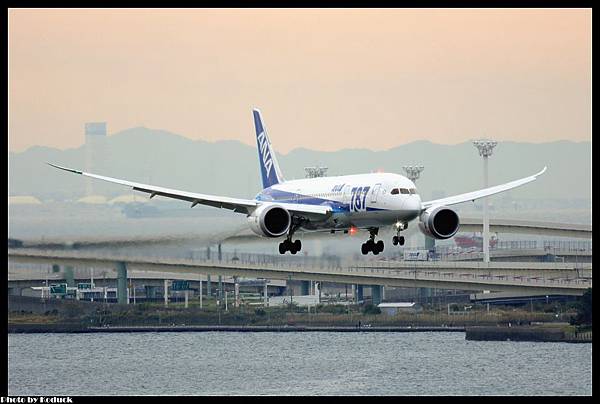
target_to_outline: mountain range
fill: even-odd
[[[260,178],[256,148],[237,141],[208,142],[190,139],[167,131],[138,127],[125,130],[106,137],[101,156],[95,156],[93,173],[139,182],[202,193],[250,198],[260,191]],[[298,148],[286,154],[276,154],[286,180],[304,178],[304,167],[319,165],[328,167],[328,176],[383,171],[403,174],[402,166],[416,164],[426,166],[416,183],[423,200],[474,190],[483,187],[483,162],[474,146],[469,142],[452,145],[435,144],[428,141],[417,141],[383,151],[375,151],[364,149],[344,149],[334,152],[324,152]],[[500,142],[489,160],[489,186],[532,175],[547,165],[548,171],[533,183],[511,191],[500,197],[510,200],[546,200],[587,201],[591,199],[591,142],[575,142],[565,140],[545,143]],[[86,151],[83,145],[77,148],[62,150],[47,147],[35,146],[21,152],[9,152],[9,196],[31,195],[43,201],[53,200],[57,201],[72,200],[82,197],[86,191],[85,179],[50,167],[44,162],[51,162],[85,171]],[[111,197],[133,192],[122,186],[92,180],[93,193]],[[277,149],[277,138],[271,134],[272,145]]]

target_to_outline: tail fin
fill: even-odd
[[[281,171],[277,162],[275,154],[273,150],[265,128],[263,122],[260,110],[254,108],[253,111],[254,121],[256,132],[258,151],[263,189],[282,182],[284,181]]]

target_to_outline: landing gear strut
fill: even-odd
[[[292,241],[293,233],[301,226],[298,224],[292,224],[290,228],[289,232],[285,240],[279,244],[279,253],[284,254],[289,251],[293,254],[295,254],[301,250],[302,245],[299,239]]]
[[[378,233],[378,227],[369,229],[370,234],[370,238],[366,242],[362,244],[361,249],[362,255],[367,255],[370,251],[375,255],[377,255],[384,250],[384,242],[381,240],[375,243],[375,237]]]
[[[397,235],[393,236],[392,241],[394,245],[398,245],[399,244],[400,246],[404,245],[405,241],[405,240],[404,236],[400,236],[399,233],[407,228],[407,223],[397,222],[395,225],[397,231]]]

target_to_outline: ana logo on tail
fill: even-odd
[[[270,174],[273,163],[270,154],[264,131],[263,131],[257,136],[259,144],[259,150],[262,156],[263,163],[267,176],[270,177]]]

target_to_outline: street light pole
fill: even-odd
[[[407,176],[411,181],[416,182],[416,180],[420,178],[420,174],[424,169],[424,165],[409,165],[403,166],[403,170],[404,170]],[[425,235],[424,237],[425,247],[428,251],[435,251],[435,239]],[[431,288],[419,288],[419,294],[423,296],[431,296]]]
[[[403,167],[404,172],[405,170],[406,175],[411,181],[416,182],[416,180],[420,178],[420,174],[424,169],[424,165],[408,165]],[[432,250],[435,245],[435,240],[425,235],[425,246],[428,250]]]
[[[493,148],[497,145],[497,141],[482,139],[473,141],[473,145],[479,150],[479,154],[483,157],[484,167],[483,173],[484,177],[484,188],[488,188],[488,158],[493,154]],[[484,262],[488,263],[490,262],[489,251],[489,226],[488,203],[488,198],[484,196],[483,201],[483,246]]]

